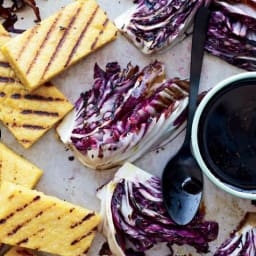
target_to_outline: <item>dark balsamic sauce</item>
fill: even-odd
[[[75,157],[73,156],[69,156],[68,159],[70,161],[74,161]]]
[[[199,125],[199,145],[202,156],[207,166],[216,177],[237,190],[255,190],[256,193],[256,80],[245,79],[227,86],[221,90],[210,100],[202,114]]]
[[[106,256],[107,255],[112,256],[113,255],[111,251],[107,242],[105,242],[102,246],[99,252],[99,255],[102,256]]]

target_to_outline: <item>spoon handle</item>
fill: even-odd
[[[188,147],[190,147],[191,131],[193,119],[197,104],[198,92],[200,82],[200,78],[202,66],[204,51],[204,47],[206,39],[207,33],[208,23],[210,15],[210,10],[206,7],[201,7],[198,12],[195,18],[194,28],[192,40],[192,44],[190,74],[190,88],[189,95],[188,116],[186,134],[184,144]]]

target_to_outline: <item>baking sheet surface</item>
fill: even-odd
[[[66,149],[64,145],[58,140],[54,128],[50,131],[29,150],[25,150],[15,140],[8,130],[1,125],[2,141],[15,151],[27,158],[45,171],[37,187],[40,191],[95,210],[99,210],[99,202],[94,195],[97,188],[112,178],[115,170],[99,172],[85,168],[76,159],[70,162],[69,157],[73,155],[71,151]],[[93,68],[96,61],[103,68],[107,62],[117,61],[124,67],[130,62],[143,66],[157,59],[165,63],[168,77],[189,78],[189,69],[191,42],[191,36],[174,47],[159,55],[145,56],[122,36],[120,34],[117,40],[102,48],[57,77],[53,81],[73,103],[78,98],[81,92],[91,88],[93,77]],[[218,221],[220,228],[218,239],[209,245],[211,250],[207,255],[212,255],[217,246],[234,230],[246,211],[256,211],[256,207],[252,205],[250,201],[235,198],[219,190],[205,178],[205,188],[204,197],[206,208],[206,219]],[[206,54],[204,61],[200,91],[208,90],[222,80],[227,77],[244,71],[231,66],[216,58]],[[134,163],[144,170],[159,176],[168,160],[179,148],[184,137],[184,133],[160,150],[149,153]],[[102,8],[106,10],[112,20],[132,5],[132,0],[97,0]],[[45,18],[70,2],[70,0],[38,0],[42,18]],[[34,17],[31,9],[27,8],[19,14],[25,19],[20,19],[17,27],[28,28],[34,25]],[[97,256],[104,238],[98,235],[88,255]],[[191,247],[177,247],[176,256],[182,256],[190,254],[199,255]],[[152,255],[167,256],[169,251],[159,248],[153,251]]]

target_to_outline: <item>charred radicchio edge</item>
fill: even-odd
[[[211,6],[211,10],[212,12],[209,24],[208,35],[206,46],[206,50],[212,54],[219,57],[236,66],[251,71],[256,71],[256,4],[255,0],[243,1],[228,1],[214,0]]]
[[[65,143],[71,146],[77,156],[85,165],[95,169],[105,169],[119,165],[126,161],[134,161],[140,157],[146,152],[155,148],[162,142],[167,139],[171,139],[183,129],[185,118],[184,112],[188,103],[188,81],[176,78],[165,81],[164,66],[161,62],[156,61],[141,70],[136,66],[128,64],[127,68],[122,70],[117,63],[109,63],[106,67],[106,71],[102,70],[96,63],[94,74],[94,84],[92,89],[82,94],[75,104],[75,109],[64,121],[57,129],[61,139]],[[68,132],[63,128],[69,124]]]
[[[198,9],[203,5],[209,5],[210,1],[208,0],[167,0],[162,1],[144,0],[137,0],[135,6],[117,18],[115,22],[120,31],[141,50],[144,54],[150,54],[171,46],[182,40],[186,36],[186,32],[190,26]]]
[[[147,173],[127,162],[116,174],[113,180],[99,190],[98,196],[101,200],[101,212],[103,219],[103,232],[107,239],[111,250],[114,255],[122,256],[127,255],[146,255],[147,251],[153,247],[158,243],[166,243],[171,249],[173,244],[182,245],[189,245],[193,247],[200,253],[207,253],[209,248],[208,243],[216,239],[218,232],[218,225],[216,222],[204,221],[202,213],[198,213],[194,220],[187,226],[178,226],[170,219],[163,204],[161,190],[160,179]],[[132,250],[133,254],[129,254]]]
[[[244,219],[241,223],[240,227],[237,232],[232,232],[234,233],[230,235],[232,236],[226,240],[219,248],[215,253],[214,256],[255,256],[256,254],[256,213],[247,213]]]

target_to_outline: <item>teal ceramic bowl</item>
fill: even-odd
[[[219,188],[237,197],[256,200],[256,72],[245,72],[231,77],[220,82],[208,92],[199,105],[195,114],[192,127],[192,136],[191,138],[193,154],[203,173]]]

